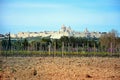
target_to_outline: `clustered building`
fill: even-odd
[[[90,37],[95,38],[93,37],[98,38],[103,34],[105,34],[105,31],[104,33],[98,32],[89,32],[87,29],[87,27],[84,32],[79,32],[73,31],[70,27],[66,27],[64,24],[59,31],[51,31],[37,32],[20,32],[17,34],[11,34],[11,37],[14,38],[21,38],[34,37],[40,37],[38,36],[43,37],[48,37],[48,36],[53,39],[59,39],[63,36],[68,36],[68,37],[72,36],[77,37]]]

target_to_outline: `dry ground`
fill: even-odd
[[[72,58],[66,57],[63,58],[59,57],[23,57],[8,57],[7,59],[4,57],[0,57],[0,80],[120,80],[120,58],[116,58],[98,57],[70,57]]]

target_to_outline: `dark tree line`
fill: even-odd
[[[12,40],[10,36],[10,32],[8,35],[9,36],[5,38],[0,42],[0,46],[1,50],[14,50],[19,51],[23,50],[28,51],[55,51],[53,52],[58,51],[64,51],[62,50],[69,52],[79,52],[83,51],[90,52],[120,52],[120,36],[119,38],[115,30],[112,30],[112,31],[104,35],[103,35],[99,38],[94,38],[78,37],[72,37],[72,36],[70,37],[64,36],[59,39],[51,39],[50,37],[42,38],[39,40],[34,40],[30,41],[28,38],[24,39],[20,38],[21,39]]]

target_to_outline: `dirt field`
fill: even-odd
[[[2,57],[0,57],[0,80],[120,80],[120,58],[111,58],[103,57],[105,58],[99,57],[71,57],[73,58],[65,57],[64,58],[58,57],[27,57],[8,57],[7,59]]]

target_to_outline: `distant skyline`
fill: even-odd
[[[0,0],[0,33],[6,33],[10,32],[12,33],[25,32],[30,31],[30,32],[49,31],[57,31],[63,24],[67,26],[71,26],[72,29],[76,31],[84,31],[85,28],[88,28],[89,31],[94,31],[107,32],[113,29],[117,30],[120,34],[120,0],[62,0],[58,1],[54,0]]]

